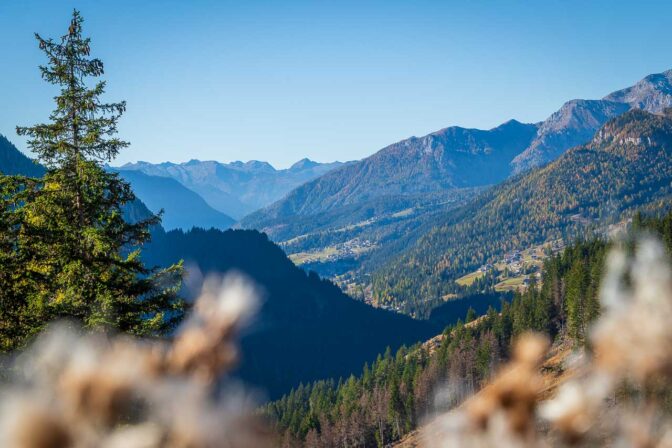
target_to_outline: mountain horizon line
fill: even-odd
[[[411,135],[395,142],[391,145],[412,139],[420,139],[443,133],[451,129],[469,131],[492,131],[513,124],[532,125],[540,127],[547,121],[565,107],[592,101],[607,101],[615,103],[628,103],[628,99],[637,93],[638,86],[649,81],[654,85],[660,82],[660,78],[672,79],[672,68],[658,73],[652,73],[641,79],[631,86],[610,93],[598,99],[574,98],[565,101],[560,108],[545,119],[537,121],[524,121],[513,117],[489,128],[485,127],[454,125],[449,125],[422,135]],[[257,159],[251,159],[247,161],[238,160],[229,162],[224,162],[216,160],[205,160],[194,158],[184,162],[177,162],[167,161],[156,163],[144,161],[128,162],[116,168],[121,168],[141,164],[162,165],[166,164],[185,165],[196,162],[205,163],[213,162],[229,166],[236,166],[253,164],[257,162],[267,164],[277,171],[288,170],[305,161],[319,164],[340,163],[346,164],[360,161],[367,158],[390,145],[386,145],[358,159],[344,161],[334,160],[330,162],[319,162],[308,157],[303,158],[286,168],[277,168],[268,162]],[[653,113],[661,113],[663,107],[657,107],[661,110],[652,110]]]
[[[207,163],[217,164],[229,167],[251,167],[253,166],[260,167],[264,166],[269,167],[276,171],[285,171],[298,168],[302,168],[307,165],[313,166],[318,165],[341,164],[345,164],[358,161],[356,160],[347,160],[343,161],[336,159],[329,161],[321,161],[315,160],[309,157],[303,157],[285,168],[275,166],[273,163],[263,160],[257,159],[224,161],[213,159],[204,159],[194,158],[184,161],[179,161],[165,160],[161,162],[153,162],[145,160],[139,160],[116,165],[109,164],[109,167],[117,169],[132,168],[140,166],[187,166],[193,164],[209,164]]]
[[[492,131],[512,123],[540,126],[551,117],[565,106],[585,101],[611,101],[615,103],[626,103],[629,94],[642,83],[648,81],[657,82],[660,77],[672,79],[672,68],[658,73],[652,73],[641,79],[632,86],[617,90],[606,95],[599,99],[574,98],[564,102],[562,107],[545,119],[537,121],[523,121],[516,118],[511,118],[491,127],[484,127],[453,125],[446,126],[419,136],[414,134],[393,143],[399,143],[410,139],[423,138],[442,133],[451,129],[470,131]],[[387,145],[359,159],[355,159],[342,161],[335,159],[331,161],[320,162],[308,156],[304,157],[285,168],[279,168],[267,161],[253,158],[246,161],[240,160],[235,160],[227,162],[221,160],[193,158],[186,161],[178,161],[166,160],[159,162],[153,162],[145,160],[139,160],[118,165],[107,165],[112,168],[120,169],[144,165],[162,166],[175,165],[188,165],[194,163],[215,163],[231,167],[251,166],[257,164],[264,164],[276,171],[285,171],[293,168],[300,164],[308,162],[323,165],[335,163],[346,164],[362,160],[391,145]],[[19,149],[25,155],[32,159],[31,155],[23,150]],[[653,111],[653,113],[660,113],[662,111]]]

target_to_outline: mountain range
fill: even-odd
[[[672,69],[662,73],[649,75],[633,86],[612,93],[600,100],[573,100],[566,103],[540,125],[537,135],[530,145],[511,162],[514,174],[535,167],[540,166],[556,158],[567,149],[590,140],[595,132],[599,128],[611,118],[619,115],[632,108],[645,110],[654,113],[660,113],[667,107],[672,106]]]
[[[330,172],[294,189],[281,200],[243,218],[237,226],[262,230],[297,257],[314,259],[327,250],[331,253],[343,244],[352,244],[353,238],[366,239],[371,250],[355,255],[358,260],[348,268],[366,265],[368,270],[377,269],[384,259],[405,248],[394,240],[402,238],[405,245],[413,243],[417,237],[393,229],[415,229],[414,235],[430,230],[437,214],[450,214],[456,205],[462,205],[483,189],[547,164],[572,147],[589,142],[599,128],[611,119],[636,108],[657,114],[672,103],[672,70],[657,74],[649,75],[631,87],[614,92],[599,100],[571,100],[541,123],[525,124],[512,120],[490,130],[467,129],[459,127],[450,127],[422,137],[412,137],[386,147],[366,158]],[[446,207],[443,200],[427,200],[459,193],[459,199]],[[314,263],[310,267],[323,273],[332,272],[331,267],[326,268]],[[352,213],[352,209],[377,211],[367,216]],[[376,229],[383,222],[387,229]]]
[[[343,165],[341,162],[319,163],[303,158],[287,169],[276,170],[270,163],[258,161],[223,163],[212,161],[193,160],[179,164],[167,162],[158,164],[140,162],[124,165],[116,169],[121,172],[130,171],[140,171],[148,175],[172,178],[197,193],[215,210],[237,219],[282,198],[287,192],[304,183]]]
[[[167,230],[179,228],[187,230],[193,227],[198,227],[207,229],[212,227],[224,230],[232,226],[236,221],[227,215],[212,208],[196,193],[187,188],[172,178],[148,175],[140,171],[118,171],[119,175],[130,184],[134,192],[154,214],[163,211],[162,218],[162,226]]]
[[[283,199],[244,219],[242,223],[263,227],[266,221],[297,215],[308,215],[345,205],[366,201],[379,196],[437,191],[494,184],[510,176],[550,162],[569,148],[590,141],[596,130],[610,119],[634,107],[658,114],[672,103],[672,69],[663,73],[648,76],[631,87],[614,92],[601,100],[570,100],[540,124],[525,124],[512,120],[488,131],[451,127],[420,137],[413,137],[388,146],[362,160],[326,174],[295,189]]]
[[[508,173],[502,170],[519,152],[520,148],[532,140],[537,130],[536,125],[525,124],[512,120],[496,128],[487,131],[454,127],[447,128],[420,138],[414,137],[391,145],[363,160],[332,171],[295,189],[282,200],[247,218],[245,222],[254,220],[257,215],[264,218],[274,218],[298,215],[308,215],[326,211],[339,207],[368,201],[378,197],[433,192],[496,183],[505,179]]]
[[[609,226],[624,222],[637,210],[668,208],[672,197],[672,109],[661,115],[634,108],[601,127],[589,143],[572,148],[553,162],[507,181],[486,191],[469,203],[438,219],[409,245],[396,255],[387,258],[372,276],[373,294],[397,303],[408,312],[416,312],[419,306],[427,313],[427,303],[440,304],[444,295],[455,290],[455,279],[485,263],[493,263],[504,254],[561,238],[566,241],[595,232],[605,232]]]
[[[354,301],[333,283],[297,267],[285,254],[302,256],[310,268],[328,261],[339,251],[355,262],[346,268],[361,272],[356,281],[364,284],[370,295],[402,312],[420,317],[439,316],[443,325],[470,302],[442,304],[456,292],[455,279],[486,263],[492,263],[503,254],[559,238],[568,240],[626,221],[638,209],[669,207],[672,196],[672,112],[664,108],[672,102],[672,71],[646,77],[634,86],[614,93],[601,100],[572,100],[542,123],[526,124],[512,120],[490,130],[450,127],[423,137],[398,142],[359,162],[322,165],[305,159],[286,170],[276,170],[265,162],[231,163],[190,161],[184,164],[131,164],[117,169],[152,210],[164,208],[167,227],[228,227],[233,221],[205,199],[205,193],[225,204],[233,196],[243,205],[242,193],[269,198],[303,177],[312,178],[262,210],[247,216],[240,225],[257,227],[283,243],[281,248],[257,230],[192,229],[188,231],[153,229],[153,241],[146,246],[142,258],[150,265],[168,265],[182,259],[204,273],[242,271],[262,287],[265,298],[257,319],[242,341],[243,361],[238,374],[248,382],[266,388],[273,398],[302,382],[349,375],[389,345],[393,348],[419,341],[439,331],[441,325],[433,320],[421,321]],[[0,137],[0,172],[39,175],[44,172],[5,139]],[[145,214],[144,205],[131,209],[132,216]]]
[[[135,221],[144,219],[163,210],[162,219],[162,225],[169,230],[177,228],[189,229],[193,227],[228,229],[235,222],[232,218],[211,208],[199,195],[188,189],[178,182],[168,178],[146,175],[140,172],[130,171],[120,173],[121,177],[132,185],[134,193],[142,200],[137,199],[131,203],[124,206],[124,212],[128,220]],[[40,178],[46,171],[44,167],[30,159],[20,151],[7,139],[0,135],[0,173],[10,175],[17,174]]]

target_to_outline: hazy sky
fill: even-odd
[[[511,118],[529,122],[540,121],[571,98],[599,98],[616,89],[630,85],[646,75],[672,68],[671,1],[393,1],[223,1],[191,0],[168,1],[126,0],[0,0],[0,131],[25,151],[25,143],[15,135],[14,127],[45,120],[52,108],[51,98],[56,92],[41,80],[36,66],[45,61],[33,38],[33,32],[55,37],[65,33],[73,6],[85,16],[85,33],[93,38],[93,54],[105,62],[109,100],[126,99],[129,107],[120,127],[121,135],[133,144],[114,162],[210,159],[223,161],[260,159],[282,168],[305,156],[319,161],[358,159],[405,137],[423,135],[450,125],[489,128]]]

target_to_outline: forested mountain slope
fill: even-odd
[[[447,328],[439,335],[421,345],[381,354],[374,363],[365,365],[359,375],[341,383],[328,379],[297,387],[280,399],[262,407],[283,437],[283,447],[342,446],[388,446],[431,416],[451,409],[485,385],[502,362],[511,358],[511,340],[529,329],[545,333],[552,338],[565,338],[578,346],[584,343],[582,331],[597,315],[597,293],[607,244],[600,239],[573,244],[561,254],[546,261],[541,287],[516,296],[511,303],[504,303],[499,313],[492,307],[482,317],[474,319],[475,314]],[[559,333],[564,324],[572,330],[564,334]],[[560,283],[569,287],[559,288]]]
[[[40,165],[35,163],[16,148],[8,139],[1,135],[0,136],[0,174],[10,175],[19,174],[34,177],[41,177],[44,173],[44,168]]]
[[[242,378],[267,391],[274,398],[300,383],[326,377],[346,376],[360,369],[364,362],[371,361],[388,346],[395,348],[427,338],[438,329],[436,325],[411,319],[405,316],[370,307],[343,294],[338,287],[314,274],[308,274],[294,265],[280,248],[257,231],[235,230],[225,231],[195,229],[191,231],[154,232],[152,241],[144,250],[143,257],[147,264],[165,266],[182,259],[189,265],[196,264],[202,273],[225,273],[233,269],[246,274],[261,287],[265,297],[255,322],[242,340],[243,358],[239,373]]]
[[[524,248],[558,237],[570,238],[591,228],[601,228],[622,219],[635,208],[669,199],[672,194],[672,119],[670,114],[662,116],[639,110],[633,110],[606,123],[589,144],[574,148],[549,165],[513,179],[484,193],[471,203],[445,216],[402,255],[390,261],[373,275],[374,294],[382,299],[397,303],[408,310],[423,302],[436,301],[453,288],[453,280],[464,273],[509,251]]]
[[[292,191],[287,197],[264,210],[247,217],[242,223],[247,226],[259,226],[266,220],[297,215],[304,216],[326,211],[340,207],[368,201],[378,197],[424,193],[496,183],[506,178],[508,174],[508,164],[533,138],[537,130],[536,126],[512,120],[490,130],[467,129],[459,127],[450,127],[420,138],[414,137],[391,145],[363,160],[333,171]]]
[[[544,378],[542,393],[548,399],[549,389],[578,371],[585,375],[585,370],[577,369],[577,352],[594,349],[588,342],[592,326],[604,311],[600,303],[600,287],[606,274],[605,263],[611,244],[604,237],[576,242],[545,261],[540,282],[523,293],[516,295],[511,303],[504,303],[499,313],[493,307],[483,316],[474,319],[477,314],[446,328],[442,333],[420,345],[382,354],[371,364],[364,365],[360,374],[340,383],[329,379],[297,387],[280,399],[261,408],[282,435],[282,447],[343,446],[392,446],[408,432],[440,414],[454,409],[475,393],[492,385],[493,376],[513,356],[512,341],[528,331],[546,334],[554,344],[548,359],[541,367]],[[672,213],[663,214],[661,209],[654,209],[649,216],[636,213],[625,239],[631,249],[637,247],[636,238],[642,231],[662,241],[669,254],[672,249]],[[666,385],[656,397],[663,403],[671,394]],[[417,433],[400,446],[417,448]],[[655,310],[660,304],[649,300],[645,305]],[[618,393],[608,401],[624,399],[625,393]],[[640,350],[645,348],[625,343],[623,347]],[[474,414],[479,419],[484,408],[479,407]],[[433,438],[434,443],[445,442],[444,438]],[[664,338],[655,339],[663,349]],[[631,336],[633,328],[621,328]],[[486,425],[473,425],[484,431]],[[637,401],[642,395],[634,394]],[[431,432],[431,437],[441,437]]]

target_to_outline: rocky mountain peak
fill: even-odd
[[[320,164],[307,158],[303,158],[292,165],[289,169],[289,170],[294,171],[299,171],[307,169],[313,168],[319,165]]]
[[[232,162],[228,164],[229,167],[245,171],[266,172],[276,172],[275,168],[268,162],[255,160],[251,160],[246,162],[238,161]]]
[[[612,93],[606,96],[604,100],[626,103],[632,107],[642,109],[654,113],[662,113],[664,109],[672,106],[672,69],[661,73],[649,75],[632,86]]]
[[[567,102],[540,125],[538,134],[531,144],[512,161],[511,166],[513,173],[518,173],[546,163],[556,158],[571,147],[589,142],[601,126],[611,119],[624,113],[633,108],[659,114],[666,108],[672,106],[672,69],[664,72],[647,76],[632,86],[612,93],[600,100],[572,100]]]

